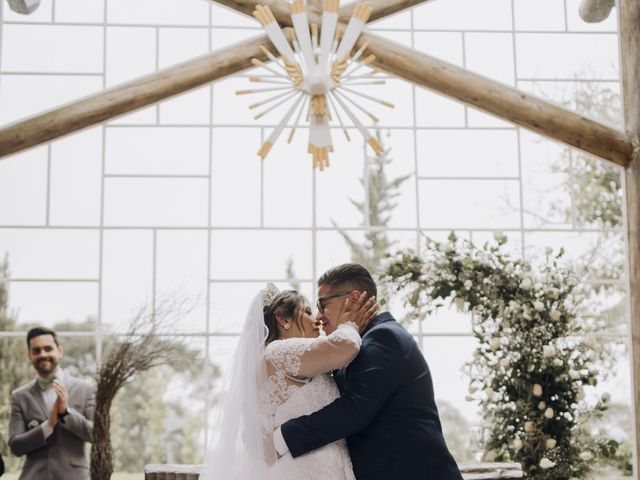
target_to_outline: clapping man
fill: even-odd
[[[95,404],[94,389],[90,383],[73,377],[62,370],[59,363],[63,356],[63,349],[60,345],[56,333],[50,329],[38,327],[30,330],[27,335],[28,356],[37,373],[36,379],[12,392],[9,447],[16,456],[27,455],[26,461],[19,480],[89,480],[89,467],[85,452],[85,443],[91,441]]]

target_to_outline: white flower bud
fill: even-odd
[[[515,268],[512,262],[509,262],[505,267],[504,269],[506,273],[510,274],[514,272]]]
[[[611,400],[611,394],[607,392],[606,392],[602,394],[601,399],[605,404]]]
[[[579,454],[579,458],[584,461],[589,461],[593,459],[593,454],[589,451],[584,451]]]
[[[530,277],[525,277],[520,284],[520,288],[527,290],[531,289],[533,286],[533,282]]]
[[[545,254],[547,255],[551,255],[553,252],[553,248],[549,246],[548,245],[545,249]]]
[[[518,439],[515,439],[513,442],[513,448],[517,451],[518,451],[523,448],[523,444],[522,440]]]
[[[499,338],[495,337],[491,339],[490,343],[490,347],[492,351],[495,351],[499,349],[501,345],[501,342]]]
[[[543,357],[546,358],[550,358],[555,356],[556,354],[556,350],[554,346],[550,345],[547,345],[543,346]]]
[[[575,370],[571,369],[569,372],[569,376],[572,380],[576,380],[580,378],[580,373]]]
[[[553,409],[549,407],[549,408],[546,409],[544,413],[545,418],[550,419],[552,419],[555,415],[555,413]]]
[[[541,410],[541,411],[546,409],[546,403],[544,401],[540,401],[538,405],[538,409]]]
[[[531,421],[527,421],[526,423],[525,421],[524,428],[525,432],[532,432],[534,429],[534,423]]]
[[[497,452],[493,451],[495,450],[489,450],[485,455],[485,461],[490,462],[494,462],[497,457]]]
[[[545,306],[543,302],[539,300],[535,300],[533,304],[534,307],[536,311],[541,312],[545,310]]]
[[[556,321],[560,320],[561,316],[561,312],[555,309],[552,309],[550,313],[550,319],[555,322]]]
[[[556,358],[553,362],[554,366],[559,367],[561,367],[563,364],[564,363],[563,360]]]
[[[547,449],[552,449],[556,447],[557,441],[554,439],[551,438],[546,440],[545,445]]]
[[[547,469],[552,468],[557,464],[545,457],[540,460],[539,465],[542,469]]]
[[[510,364],[510,360],[507,358],[502,358],[499,363],[502,368],[508,368]]]
[[[543,392],[542,386],[539,384],[535,384],[533,387],[533,395],[537,397],[538,397],[542,396]]]
[[[470,280],[466,280],[463,285],[466,290],[468,290],[473,286],[473,282]]]

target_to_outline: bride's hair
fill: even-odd
[[[265,324],[268,330],[268,334],[265,340],[265,345],[279,338],[280,334],[277,318],[279,316],[289,319],[293,319],[297,324],[300,313],[307,303],[306,299],[296,290],[284,290],[274,297],[270,304],[264,306],[263,311]]]

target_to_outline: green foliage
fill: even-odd
[[[569,480],[584,477],[593,467],[595,458],[615,458],[619,453],[617,444],[604,435],[593,436],[585,425],[607,410],[609,399],[607,393],[595,402],[586,401],[587,395],[602,377],[594,364],[607,365],[612,361],[609,352],[596,341],[591,323],[584,319],[580,306],[582,300],[576,290],[578,275],[560,263],[565,252],[554,253],[548,248],[544,264],[535,271],[530,263],[512,258],[502,250],[507,238],[497,233],[494,241],[478,248],[466,241],[460,241],[453,232],[445,242],[428,240],[426,253],[422,258],[409,249],[390,257],[384,280],[395,285],[416,317],[421,319],[437,308],[449,304],[473,314],[473,334],[480,343],[466,369],[470,379],[470,400],[478,402],[487,431],[485,461],[521,461],[527,477],[536,480]]]

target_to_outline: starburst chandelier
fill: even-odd
[[[323,0],[322,25],[309,24],[305,0],[296,0],[288,6],[294,28],[288,39],[268,6],[258,6],[253,13],[265,30],[280,58],[263,46],[261,50],[271,62],[266,63],[256,58],[252,59],[252,64],[269,72],[263,76],[250,76],[250,82],[274,85],[269,87],[236,91],[238,95],[251,94],[265,95],[269,97],[250,105],[250,109],[265,108],[253,118],[259,119],[282,105],[290,105],[285,114],[258,152],[259,156],[264,159],[290,120],[295,114],[295,121],[288,138],[290,144],[304,112],[310,125],[309,132],[308,152],[312,155],[314,167],[318,167],[322,170],[329,165],[329,153],[333,151],[330,122],[336,119],[348,142],[351,140],[341,112],[345,114],[378,156],[382,153],[382,146],[353,111],[353,107],[377,124],[379,119],[359,103],[359,99],[393,108],[393,104],[353,89],[359,85],[385,84],[384,80],[374,78],[381,70],[370,66],[375,59],[374,55],[365,55],[367,44],[362,45],[352,57],[351,53],[371,14],[372,8],[366,1],[357,4],[345,30],[338,28],[339,0]]]

